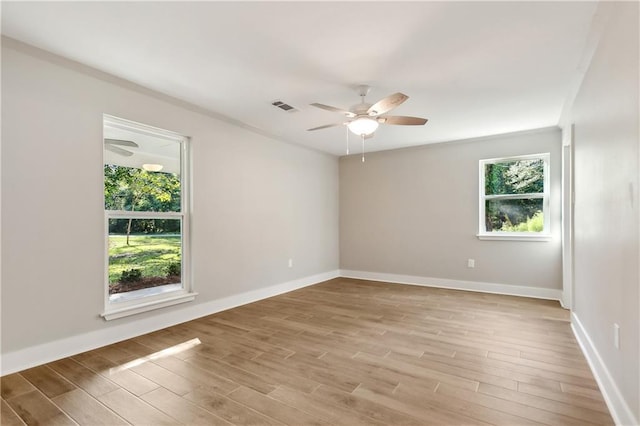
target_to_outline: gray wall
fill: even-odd
[[[558,128],[536,131],[367,154],[363,164],[359,155],[340,158],[340,269],[535,287],[561,289],[561,204],[561,134]],[[552,240],[544,242],[500,241],[478,240],[478,160],[483,159],[536,153],[551,152],[551,222]],[[467,268],[467,258],[476,259],[475,269]]]
[[[139,88],[90,72],[68,62],[8,40],[2,42],[2,353],[7,353],[36,345],[163,315],[217,299],[338,269],[338,159],[329,155],[282,143],[183,107]],[[102,320],[104,289],[104,217],[102,187],[102,117],[103,112],[191,136],[193,164],[192,257],[194,286],[199,295],[193,302],[109,322]],[[294,268],[288,268],[288,258],[294,258]]]
[[[574,311],[627,403],[635,415],[636,421],[640,421],[640,382],[639,252],[639,234],[640,210],[638,206],[639,162],[639,59],[638,2],[623,3],[616,3],[572,109],[572,120],[575,124],[574,141],[575,158],[574,257]],[[615,349],[613,343],[613,323],[620,324],[620,349]]]

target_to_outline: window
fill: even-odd
[[[104,182],[106,261],[105,312],[101,315],[108,320],[195,299],[189,284],[188,236],[189,232],[187,165],[188,139],[178,134],[105,115],[104,120]]]
[[[549,209],[549,153],[495,159],[481,160],[479,170],[480,174],[479,239],[530,240],[550,240]]]

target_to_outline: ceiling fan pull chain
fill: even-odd
[[[364,134],[361,135],[362,143],[362,160],[363,164],[365,162],[364,149],[364,144],[365,138]]]
[[[346,145],[347,143],[346,151],[346,155],[349,155],[349,131],[348,127],[345,126],[346,132]]]

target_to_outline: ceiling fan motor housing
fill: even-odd
[[[356,104],[350,107],[350,112],[354,113],[357,116],[363,115],[365,116],[369,116],[368,112],[367,112],[372,105],[372,104],[367,103],[363,102],[362,103]]]

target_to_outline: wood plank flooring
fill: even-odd
[[[560,308],[557,302],[505,296],[364,281],[339,278],[0,378],[2,425],[38,424],[135,425],[193,424],[214,425],[538,425],[610,425],[614,424],[596,383],[570,329],[568,312]]]

